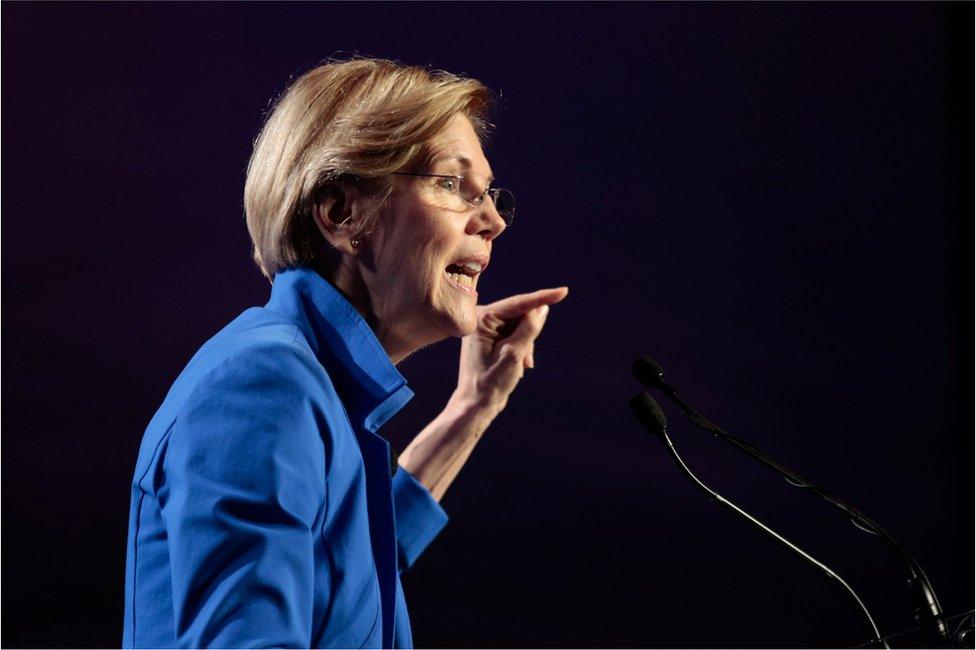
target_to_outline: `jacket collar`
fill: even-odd
[[[349,302],[332,284],[309,267],[297,267],[278,272],[273,282],[271,297],[266,307],[286,317],[298,325],[318,359],[326,369],[353,423],[373,433],[414,397],[404,378],[397,370],[367,323]]]

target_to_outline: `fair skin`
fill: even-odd
[[[494,240],[505,230],[505,223],[488,197],[478,206],[466,204],[463,210],[447,208],[444,179],[396,176],[393,197],[373,230],[356,245],[357,220],[369,207],[368,199],[350,190],[326,195],[316,207],[315,218],[324,237],[342,256],[332,280],[368,322],[394,364],[421,348],[449,337],[462,338],[458,384],[445,409],[417,435],[400,456],[398,462],[440,500],[493,419],[501,412],[526,369],[534,367],[534,344],[545,323],[550,305],[565,299],[569,288],[561,287],[512,296],[486,305],[477,305],[479,272],[471,278],[458,278],[455,263],[469,261],[484,267],[491,256]],[[459,114],[428,143],[432,163],[423,173],[463,175],[485,188],[493,175],[470,120]]]

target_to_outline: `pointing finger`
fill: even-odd
[[[569,290],[566,286],[548,289],[544,289],[529,293],[514,295],[484,306],[483,309],[492,312],[502,319],[508,319],[516,317],[544,305],[554,304],[561,301],[568,295]]]

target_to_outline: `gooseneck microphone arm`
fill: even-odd
[[[933,625],[937,636],[944,641],[949,633],[943,618],[943,611],[929,580],[919,564],[885,529],[855,508],[844,502],[830,492],[814,484],[783,465],[755,446],[724,431],[690,406],[676,392],[663,378],[663,368],[650,357],[641,357],[633,365],[632,372],[640,382],[649,387],[656,388],[678,407],[688,420],[700,428],[708,431],[753,458],[782,476],[791,485],[801,488],[838,508],[845,513],[856,527],[865,532],[875,535],[900,556],[905,563],[909,576],[908,580],[916,602],[915,617],[916,621]]]
[[[706,485],[690,470],[676,450],[666,431],[667,423],[663,411],[653,398],[642,392],[634,396],[630,403],[631,410],[640,423],[652,434],[660,439],[683,474],[687,477],[712,500],[731,510],[777,540],[826,573],[827,576],[839,582],[853,597],[868,620],[874,635],[873,642],[889,648],[888,644],[881,635],[871,615],[861,599],[845,580],[830,568],[747,512]]]

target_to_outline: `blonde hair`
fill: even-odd
[[[407,66],[388,60],[361,58],[319,65],[297,78],[274,103],[271,113],[256,140],[247,171],[244,195],[245,220],[253,243],[253,257],[264,276],[271,280],[278,271],[295,265],[317,263],[330,250],[314,222],[313,209],[317,195],[324,187],[354,184],[376,200],[376,207],[357,228],[359,234],[371,230],[380,206],[389,198],[393,185],[390,174],[416,162],[425,152],[424,144],[446,126],[453,116],[460,113],[468,117],[481,138],[486,137],[492,98],[490,91],[479,81],[424,67]]]

